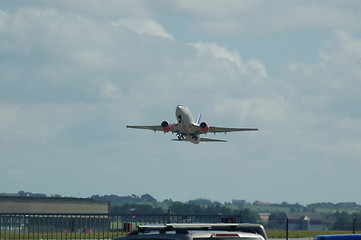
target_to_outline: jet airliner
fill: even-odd
[[[189,109],[184,105],[181,104],[176,107],[175,115],[178,123],[171,124],[167,121],[162,121],[161,125],[145,126],[126,126],[127,128],[144,129],[156,131],[162,131],[165,133],[169,132],[176,133],[178,139],[171,139],[174,141],[187,141],[191,142],[195,144],[199,144],[199,142],[226,142],[226,140],[217,139],[213,139],[200,137],[201,134],[205,134],[210,132],[215,134],[220,132],[224,133],[238,131],[258,131],[258,128],[230,128],[210,126],[205,122],[201,122],[201,115],[199,115],[197,122],[195,122]]]

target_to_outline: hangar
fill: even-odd
[[[318,231],[323,230],[323,221],[321,216],[320,213],[314,212],[303,212],[301,213],[297,212],[293,212],[291,213],[285,213],[285,217],[288,219],[289,225],[289,229],[292,230],[309,230]]]
[[[57,214],[67,213],[78,214],[110,214],[110,201],[103,202],[95,201],[89,198],[73,198],[33,197],[26,197],[4,196],[0,196],[0,213],[18,213],[41,214],[50,214],[48,213]]]
[[[109,226],[110,202],[100,202],[87,198],[76,198],[32,197],[4,196],[0,196],[0,234],[21,233],[30,233],[34,234],[40,232],[44,233],[53,232],[65,233],[74,232],[98,232],[109,231]]]

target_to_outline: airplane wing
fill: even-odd
[[[128,125],[125,127],[130,128],[139,129],[143,129],[157,131],[163,131],[162,127],[160,126],[162,125],[148,126],[130,126]]]
[[[214,133],[223,133],[241,131],[257,131],[260,129],[256,128],[231,128],[221,127],[209,126],[209,127],[208,131],[204,131],[201,127],[201,126],[197,124],[193,124],[192,129],[193,130],[195,134],[199,134]]]
[[[256,128],[233,128],[217,127],[211,126],[210,125],[208,133],[209,132],[216,133],[221,132],[225,133],[227,132],[244,131],[257,131],[260,129]]]
[[[132,126],[128,125],[125,127],[129,128],[140,129],[151,130],[155,132],[157,131],[161,131],[164,132],[164,130],[161,125],[145,126]],[[176,124],[170,124],[170,130],[168,131],[173,132],[177,132],[178,130],[178,125]]]

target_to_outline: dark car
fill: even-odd
[[[319,235],[314,237],[313,240],[361,240],[361,234],[340,234],[336,235]]]

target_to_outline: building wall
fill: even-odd
[[[318,213],[310,212],[312,213],[286,213],[284,218],[288,219],[289,227],[290,230],[324,230],[323,223],[323,221],[320,214]]]

